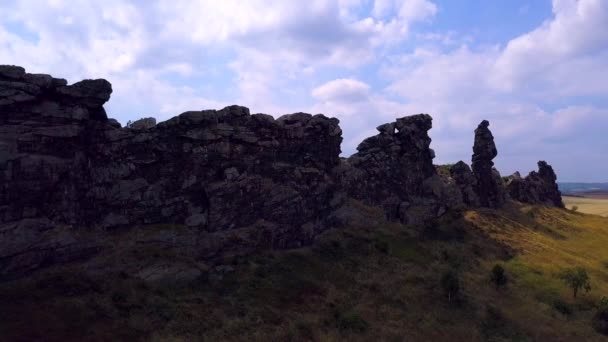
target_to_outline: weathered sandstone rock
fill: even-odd
[[[518,172],[509,177],[507,183],[507,189],[512,199],[525,203],[542,204],[559,207],[564,207],[560,192],[556,182],[557,178],[552,167],[544,161],[538,161],[539,171],[532,171],[527,177],[522,178]]]
[[[494,167],[493,159],[497,156],[497,151],[492,134],[488,127],[490,122],[483,120],[475,131],[475,139],[473,149],[474,153],[472,157],[472,171],[476,181],[474,188],[479,199],[479,203],[482,207],[499,208],[506,202],[506,193],[499,172]]]

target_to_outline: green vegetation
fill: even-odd
[[[199,268],[202,276],[194,279],[143,281],[133,272],[94,273],[95,267],[75,264],[38,273],[29,278],[0,284],[0,317],[11,317],[0,321],[0,340],[33,340],[56,341],[76,340],[185,341],[196,340],[247,341],[400,341],[404,340],[423,341],[601,341],[608,330],[608,300],[601,298],[608,294],[608,219],[554,208],[513,205],[498,211],[484,210],[448,214],[436,224],[428,227],[410,227],[384,222],[381,210],[351,203],[364,217],[346,228],[327,231],[310,247],[287,251],[261,251],[249,257],[225,257],[219,268],[196,260],[180,259],[180,263]],[[162,249],[135,246],[133,250],[117,250],[115,254],[91,261],[92,265],[110,265],[135,263],[143,268],[180,257]],[[560,277],[565,269],[583,267],[594,290],[583,296],[572,297],[573,290]]]
[[[587,292],[591,291],[591,287],[589,277],[585,269],[581,267],[574,268],[570,268],[563,271],[560,275],[560,277],[566,285],[572,289],[573,293],[573,297],[576,298],[579,290],[583,289]]]
[[[460,287],[460,283],[457,274],[453,270],[449,270],[443,274],[441,280],[441,285],[444,292],[447,297],[449,303],[456,299],[459,293]]]
[[[500,265],[496,264],[492,269],[490,277],[491,282],[494,284],[497,290],[507,285],[508,279],[505,273],[505,269]]]
[[[450,170],[454,164],[443,164],[441,165],[435,165],[435,168],[438,174],[443,177],[451,177],[451,173]]]
[[[608,297],[603,297],[600,302],[596,313],[593,318],[593,326],[595,330],[605,335],[608,335]]]

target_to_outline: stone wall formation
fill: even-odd
[[[448,175],[439,174],[433,164],[435,153],[430,147],[432,118],[427,114],[407,116],[377,127],[378,134],[363,140],[352,157],[340,158],[342,134],[338,119],[303,113],[284,115],[276,119],[267,114],[251,114],[246,107],[230,106],[220,110],[189,111],[158,124],[154,118],[141,119],[123,128],[116,120],[108,118],[103,106],[110,98],[112,87],[107,80],[86,80],[70,85],[65,80],[42,74],[28,74],[22,67],[0,65],[0,275],[35,268],[46,262],[81,257],[98,251],[95,241],[78,238],[77,232],[89,230],[101,231],[158,224],[179,224],[191,233],[188,244],[201,257],[212,257],[233,249],[297,247],[311,242],[314,236],[336,223],[335,212],[350,198],[384,208],[387,218],[409,224],[423,224],[453,209],[471,207],[499,208],[509,200],[563,207],[554,171],[545,161],[538,162],[539,170],[524,178],[517,174],[503,179],[494,167],[493,160],[498,154],[487,120],[482,121],[475,131],[471,168],[463,160],[449,167]]]

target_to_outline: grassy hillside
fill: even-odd
[[[568,209],[572,209],[573,207],[577,207],[577,210],[581,212],[595,215],[608,216],[608,196],[600,197],[579,197],[563,196],[564,203]]]
[[[608,293],[608,219],[559,209],[516,205],[497,211],[483,210],[449,214],[436,225],[425,227],[408,227],[384,222],[379,210],[352,203],[350,225],[346,228],[327,231],[312,247],[280,252],[261,252],[253,256],[225,259],[220,267],[211,267],[192,260],[182,260],[202,269],[203,275],[195,280],[145,282],[124,271],[98,277],[84,272],[83,265],[75,265],[38,274],[25,280],[0,285],[0,340],[14,341],[117,340],[189,341],[193,340],[262,341],[367,341],[599,341],[605,339],[592,328],[591,321],[602,296]],[[557,275],[566,267],[583,266],[589,274],[592,290],[575,298]],[[506,288],[497,290],[490,282],[490,271],[497,263],[504,266],[509,281]],[[455,274],[459,280],[459,294],[448,297],[440,283],[447,273]],[[139,250],[136,255],[140,263],[156,263],[170,256],[154,251]],[[119,251],[114,259],[129,264],[131,251]]]

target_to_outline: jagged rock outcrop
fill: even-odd
[[[557,177],[552,167],[544,161],[538,161],[538,172],[532,171],[528,176],[524,178],[517,172],[513,175],[508,177],[506,186],[511,198],[524,203],[541,204],[564,208],[564,204],[556,181]]]
[[[338,174],[343,186],[349,195],[366,203],[384,207],[388,219],[397,219],[405,223],[423,223],[440,216],[451,206],[450,200],[459,201],[450,197],[449,190],[440,179],[433,164],[434,152],[430,147],[431,140],[428,133],[432,126],[432,118],[427,114],[419,114],[398,119],[394,122],[377,127],[379,134],[364,140],[357,148],[358,152],[346,160]]]
[[[138,237],[122,244],[149,245],[171,249],[191,258],[213,259],[232,254],[242,254],[257,248],[288,248],[309,243],[319,233],[341,219],[338,210],[348,196],[384,208],[387,218],[409,224],[425,224],[441,216],[450,209],[481,206],[497,208],[507,199],[504,185],[492,162],[497,152],[487,121],[482,122],[476,131],[472,170],[463,161],[453,165],[440,176],[433,165],[434,151],[430,148],[432,120],[428,114],[408,116],[378,127],[379,134],[364,140],[350,158],[340,158],[341,130],[337,119],[303,113],[285,115],[277,119],[265,114],[250,114],[246,107],[232,106],[219,110],[190,111],[158,124],[154,118],[144,118],[122,128],[116,120],[108,119],[103,106],[112,93],[111,84],[104,80],[85,80],[68,86],[65,80],[39,74],[27,74],[22,67],[0,66],[0,278],[29,271],[46,265],[89,257],[114,246],[106,232],[124,227],[137,227]],[[563,206],[552,168],[544,163],[525,179],[512,180],[508,190],[516,200]],[[171,229],[157,230],[164,224],[171,224]]]
[[[278,119],[262,114],[250,115],[248,108],[233,106],[217,111],[187,112],[154,126],[149,119],[133,128],[121,128],[114,120],[108,120],[102,105],[108,100],[112,91],[110,83],[104,80],[87,80],[68,86],[65,81],[46,75],[27,75],[23,68],[4,66],[0,68],[0,245],[0,274],[34,267],[57,260],[86,255],[100,247],[93,242],[76,238],[76,229],[100,229],[161,223],[182,224],[191,227],[199,256],[212,256],[232,248],[245,250],[262,246],[291,247],[305,244],[328,225],[324,223],[344,198],[329,173],[339,162],[341,134],[337,119],[301,113],[286,115]],[[59,238],[53,234],[62,231]]]
[[[497,156],[497,150],[494,142],[494,138],[489,128],[489,121],[483,120],[475,131],[475,137],[473,149],[474,153],[472,157],[472,171],[476,181],[474,188],[479,199],[479,203],[482,207],[497,208],[501,207],[506,202],[506,193],[502,179],[498,171],[494,167],[493,159]]]
[[[147,117],[149,118],[142,118],[134,122],[130,123],[127,124],[128,128],[139,130],[152,128],[157,125],[156,119],[152,117]]]
[[[462,195],[462,200],[464,204],[471,207],[475,207],[479,206],[479,198],[475,191],[477,184],[476,178],[474,176],[469,166],[463,161],[459,161],[459,162],[451,166],[450,170],[450,176],[454,181],[460,191]]]

